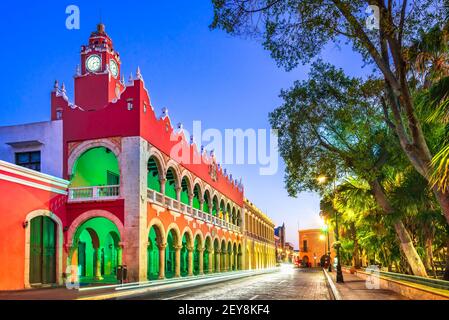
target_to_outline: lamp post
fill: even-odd
[[[337,211],[335,211],[335,215],[336,231],[336,239],[337,243],[336,247],[337,253],[337,274],[336,279],[337,283],[343,283],[344,281],[342,272],[341,268],[340,257],[340,247],[339,238],[338,219],[338,215]]]
[[[331,254],[330,247],[330,240],[329,227],[327,223],[325,222],[324,221],[323,230],[324,231],[327,238],[327,250],[325,248],[325,252],[327,251],[327,255],[329,259],[328,267],[328,271],[331,272],[332,272]]]
[[[335,220],[336,228],[335,232],[336,236],[337,266],[337,270],[336,279],[337,283],[342,283],[345,281],[344,280],[341,268],[340,257],[340,246],[339,239],[338,218],[338,213],[335,209]],[[322,184],[326,182],[327,178],[326,176],[318,176],[317,180],[319,184]],[[334,179],[333,182],[333,193],[335,196],[336,190],[336,179]],[[329,271],[331,271],[331,264],[329,264]],[[329,259],[330,257],[330,250],[329,252]]]

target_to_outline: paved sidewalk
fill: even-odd
[[[77,290],[69,290],[65,287],[59,287],[57,288],[51,288],[35,289],[16,291],[0,291],[0,300],[72,300],[80,298],[87,296],[92,293],[84,292],[80,292]],[[108,292],[107,290],[100,290],[95,293]]]
[[[341,296],[342,300],[409,300],[408,298],[397,293],[391,290],[381,289],[367,289],[365,280],[360,278],[355,275],[349,273],[343,272],[344,283],[336,283],[336,273],[334,270],[330,275],[333,281]]]

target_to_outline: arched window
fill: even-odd
[[[218,212],[219,208],[218,204],[218,200],[217,196],[214,196],[212,206],[212,215],[214,216],[218,216]]]
[[[71,188],[82,187],[105,186],[113,186],[120,185],[120,172],[118,160],[114,153],[110,149],[103,147],[98,147],[87,150],[76,160],[71,177]]]
[[[225,204],[223,200],[222,199],[220,203],[220,207],[219,218],[221,219],[225,219]]]
[[[232,224],[234,224],[235,226],[236,222],[236,212],[234,207],[232,210],[232,213],[231,220]]]
[[[210,212],[210,194],[208,190],[206,190],[204,194],[204,200],[203,207],[203,211],[207,213],[211,213]]]
[[[229,224],[230,220],[231,212],[231,208],[228,202],[226,209],[226,219],[225,219]]]
[[[167,171],[166,178],[165,191],[165,195],[171,198],[176,200],[177,199],[176,186],[176,176],[175,172],[173,168],[169,168]]]
[[[182,179],[181,188],[182,188],[181,193],[181,202],[187,205],[190,205],[189,201],[189,197],[190,183],[187,177],[185,177]]]
[[[237,226],[241,226],[241,217],[240,210],[238,210],[236,220],[236,224]]]
[[[200,209],[200,205],[201,193],[200,188],[198,184],[196,184],[194,188],[193,196],[193,200],[192,205],[193,203],[193,208],[197,209],[198,210]]]
[[[148,162],[147,169],[148,170],[147,175],[147,187],[152,190],[159,192],[161,192],[161,189],[159,172],[157,160],[153,157],[151,157]]]

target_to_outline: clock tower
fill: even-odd
[[[121,63],[119,53],[114,50],[113,43],[109,36],[105,33],[105,25],[99,24],[96,31],[92,33],[89,39],[89,44],[81,46],[81,65],[77,68],[77,72],[75,76],[75,104],[79,107],[86,111],[93,110],[98,110],[105,107],[112,101],[119,98],[125,86],[120,79],[121,77]]]

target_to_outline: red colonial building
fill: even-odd
[[[34,176],[29,169],[23,169],[24,179],[38,179],[47,187],[44,194],[41,187],[27,193],[32,199],[8,213],[15,217],[0,229],[0,267],[15,266],[0,278],[0,290],[17,289],[48,284],[61,284],[69,274],[75,275],[84,283],[116,281],[118,266],[127,265],[128,281],[142,281],[228,271],[250,268],[246,261],[245,216],[243,186],[226,173],[215,161],[214,156],[195,144],[193,137],[185,137],[181,126],[174,128],[165,108],[160,117],[156,114],[140,70],[126,82],[122,74],[120,57],[106,31],[102,24],[91,34],[88,44],[81,46],[81,63],[76,73],[74,102],[69,101],[65,88],[56,82],[51,95],[51,121],[62,121],[62,177]],[[18,186],[12,188],[0,177],[1,198],[0,205],[4,213],[10,201],[2,195],[9,195],[10,199],[22,197]],[[42,248],[50,241],[55,251],[37,250],[35,259],[30,262],[26,255],[30,247],[27,242],[29,232],[35,233],[31,247]],[[23,238],[11,249],[5,245],[7,239]],[[268,259],[267,267],[274,266],[274,259]],[[48,271],[51,275],[30,277]],[[35,212],[28,216],[22,212]]]

